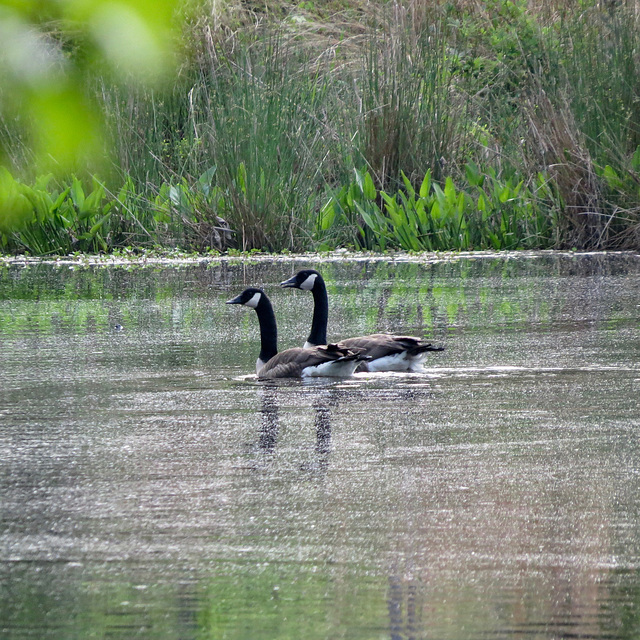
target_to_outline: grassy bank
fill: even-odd
[[[380,2],[274,3],[229,3],[195,4],[183,9],[182,65],[171,86],[152,92],[114,84],[98,74],[91,90],[105,115],[107,160],[98,171],[80,169],[75,177],[29,175],[30,148],[22,144],[16,124],[3,121],[0,136],[12,140],[10,166],[0,173],[4,216],[0,221],[0,251],[39,254],[111,250],[120,246],[177,247],[189,250],[310,250],[346,247],[371,249],[444,250],[543,248],[614,249],[640,248],[640,19],[626,3],[537,3],[497,0],[481,3]]]

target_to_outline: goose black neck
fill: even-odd
[[[313,345],[327,345],[328,302],[328,298],[326,286],[324,281],[319,274],[314,283],[312,290],[314,301],[314,309],[311,330],[307,342]]]
[[[261,349],[259,357],[265,364],[270,359],[277,354],[277,326],[275,316],[272,305],[268,298],[264,295],[262,295],[259,303],[255,310],[257,314],[259,322],[261,339]]]

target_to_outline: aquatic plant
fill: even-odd
[[[109,250],[110,219],[113,202],[107,199],[104,186],[96,177],[92,182],[92,190],[86,193],[80,180],[74,177],[70,186],[61,191],[48,187],[54,177],[50,174],[39,177],[32,187],[14,179],[5,168],[0,167],[0,246],[5,250],[19,251],[39,255],[54,253],[62,254],[77,251],[97,252]]]
[[[234,244],[234,232],[224,218],[220,215],[229,211],[226,194],[217,186],[211,184],[217,170],[214,165],[203,173],[192,186],[185,178],[175,184],[163,183],[154,201],[154,218],[157,224],[169,228],[174,227],[180,235],[180,245],[201,251],[212,249],[221,250],[227,249]]]
[[[413,251],[489,249],[544,248],[552,244],[552,219],[550,215],[553,202],[547,181],[543,175],[538,175],[535,192],[525,186],[522,180],[517,182],[508,178],[499,178],[493,170],[484,173],[473,163],[466,163],[466,189],[456,188],[452,178],[447,176],[443,187],[433,181],[429,169],[417,190],[403,173],[403,188],[392,194],[377,190],[369,172],[354,170],[355,180],[349,185],[344,187],[324,205],[318,219],[317,234],[330,233],[333,226],[346,224],[355,230],[353,241],[359,247],[369,249],[403,249]]]

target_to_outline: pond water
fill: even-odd
[[[192,264],[107,267],[17,263],[0,267],[0,501],[0,638],[299,639],[640,638],[640,255],[544,254],[441,256],[388,259],[215,260]],[[309,328],[313,300],[307,292],[280,289],[276,284],[309,265],[321,269],[329,286],[331,340],[383,330],[425,336],[447,350],[431,354],[423,374],[359,374],[348,380],[258,382],[252,374],[260,346],[255,313],[223,303],[249,285],[265,286],[277,311],[281,348],[303,344]]]

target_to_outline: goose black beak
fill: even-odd
[[[242,304],[241,299],[241,295],[238,296],[229,300],[224,303],[226,304]]]
[[[296,278],[295,276],[291,278],[280,283],[281,288],[282,287],[289,288],[296,288],[297,286]]]

